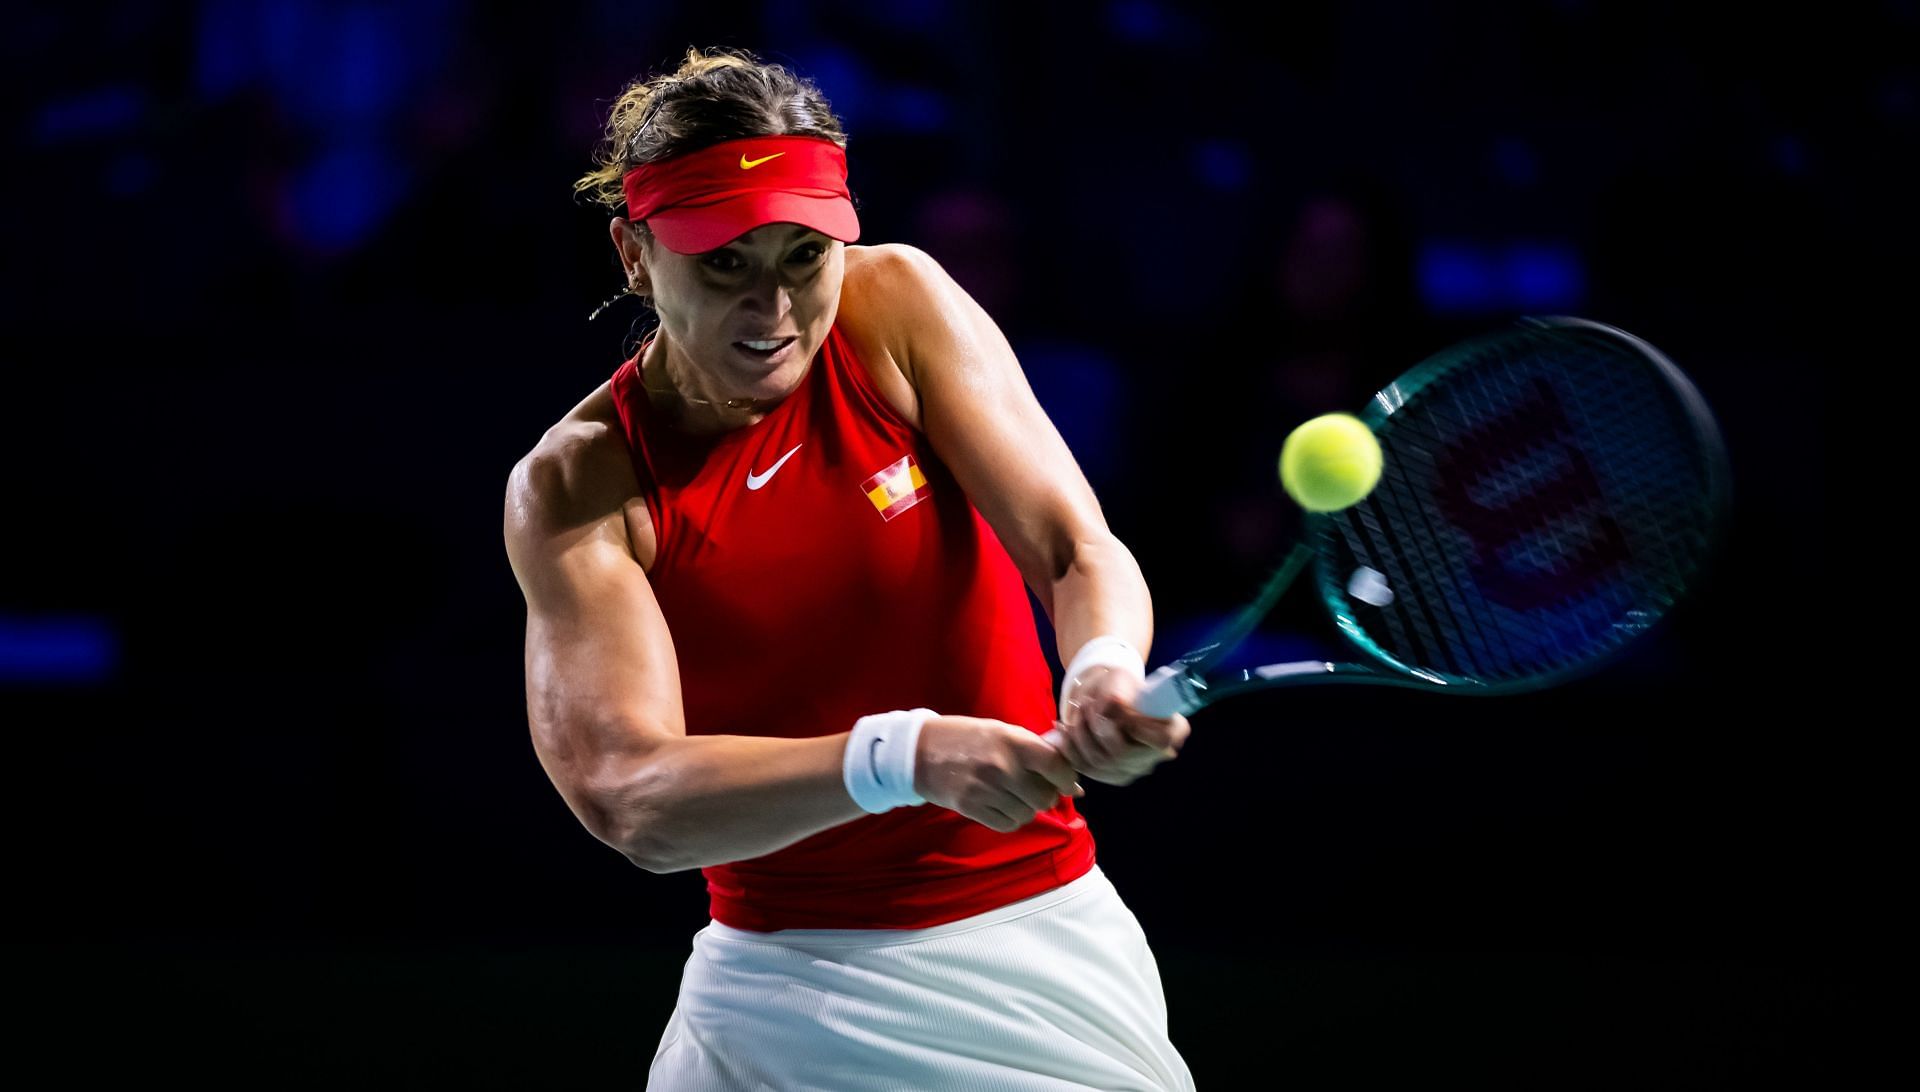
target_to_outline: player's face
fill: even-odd
[[[669,344],[678,346],[717,397],[779,397],[796,387],[836,317],[844,271],[844,244],[810,228],[791,223],[766,224],[717,249],[693,255],[679,254],[652,240],[643,250],[653,303]],[[796,340],[771,356],[747,350],[740,341],[791,338]]]

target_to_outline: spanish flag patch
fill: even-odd
[[[929,496],[930,488],[921,470],[908,454],[864,481],[860,487],[884,520],[889,521]]]

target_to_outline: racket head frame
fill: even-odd
[[[1401,661],[1367,634],[1349,599],[1350,576],[1338,554],[1339,520],[1352,517],[1352,508],[1336,512],[1307,513],[1301,538],[1256,598],[1206,643],[1156,670],[1143,686],[1135,706],[1150,715],[1188,714],[1236,693],[1283,686],[1349,683],[1396,686],[1457,695],[1495,696],[1542,690],[1593,674],[1612,663],[1671,615],[1674,603],[1665,604],[1634,632],[1603,650],[1557,668],[1499,680],[1441,672]],[[1694,583],[1724,546],[1732,505],[1730,462],[1723,436],[1706,402],[1688,376],[1651,344],[1617,327],[1573,316],[1528,316],[1514,325],[1555,335],[1599,337],[1630,350],[1661,377],[1676,399],[1701,462],[1707,518],[1703,546],[1687,582]],[[1267,664],[1218,673],[1217,665],[1259,622],[1309,563],[1313,565],[1319,599],[1347,644],[1366,658],[1364,662],[1312,660]],[[1388,431],[1391,415],[1482,347],[1515,336],[1512,328],[1466,341],[1426,359],[1377,393],[1358,416],[1377,434]]]
[[[1722,432],[1699,389],[1663,352],[1644,340],[1618,327],[1574,316],[1524,316],[1509,329],[1481,335],[1432,356],[1378,392],[1358,416],[1377,434],[1389,432],[1392,414],[1417,401],[1422,391],[1486,346],[1513,338],[1517,330],[1536,330],[1557,337],[1596,337],[1628,351],[1656,373],[1671,394],[1685,423],[1691,449],[1697,454],[1702,480],[1702,544],[1684,584],[1694,585],[1723,550],[1731,519],[1732,497],[1730,461]],[[1316,582],[1320,600],[1347,643],[1368,658],[1368,664],[1328,665],[1344,681],[1384,682],[1461,695],[1495,696],[1540,691],[1594,674],[1613,663],[1669,618],[1678,600],[1655,606],[1631,634],[1601,651],[1552,669],[1495,681],[1403,663],[1371,637],[1359,620],[1347,591],[1351,574],[1340,570],[1338,520],[1350,517],[1352,509],[1309,516],[1304,538],[1316,544]]]

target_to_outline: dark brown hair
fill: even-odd
[[[773,135],[808,135],[828,138],[846,148],[847,138],[823,93],[812,83],[779,64],[763,62],[746,50],[719,48],[706,52],[691,47],[678,70],[670,75],[638,78],[623,90],[612,105],[603,142],[594,151],[595,168],[574,182],[574,191],[617,214],[625,214],[624,175],[636,165],[667,159],[729,139]]]

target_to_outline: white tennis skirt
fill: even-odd
[[[1193,1076],[1168,1038],[1166,1005],[1157,965],[1137,920],[1098,865],[1075,881],[1033,897],[946,924],[922,929],[742,931],[714,921],[696,933],[673,1012],[651,1065],[648,1088],[660,1092],[1069,1092],[1161,1092],[1194,1089]]]

